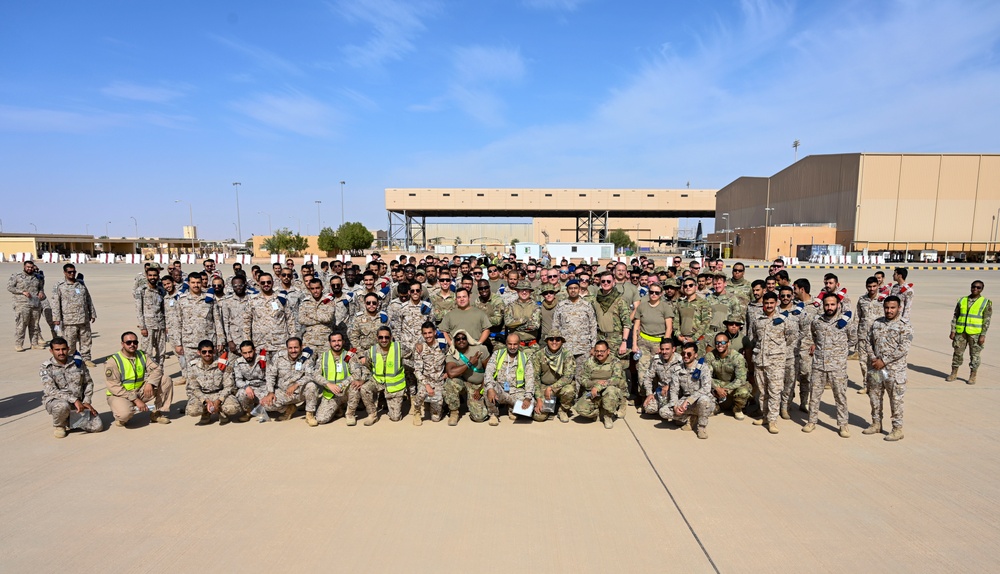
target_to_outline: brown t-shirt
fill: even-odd
[[[475,307],[470,306],[467,310],[456,309],[450,311],[445,315],[439,326],[442,331],[446,332],[451,336],[460,329],[468,332],[470,337],[470,345],[478,341],[483,331],[490,329],[491,323],[488,316],[481,310]]]
[[[667,318],[673,318],[674,314],[674,309],[672,304],[662,301],[654,307],[647,301],[643,301],[636,309],[635,317],[640,320],[640,330],[645,334],[656,337],[661,337],[665,335],[666,331],[665,323]]]
[[[485,363],[479,372],[474,372],[471,367],[467,368],[461,378],[466,381],[475,384],[480,384],[484,381]],[[471,359],[477,352],[481,354],[481,358],[488,360],[490,355],[486,347],[481,345],[471,345],[464,355],[471,363]],[[446,363],[450,364],[461,365],[467,364],[455,355],[458,353],[457,348],[453,353],[449,354],[446,359]]]

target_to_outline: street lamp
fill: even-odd
[[[722,217],[725,219],[726,223],[726,245],[728,248],[729,244],[729,214],[727,211],[726,213],[722,213]]]
[[[341,198],[342,218],[342,226],[345,222],[344,205],[344,187],[346,182],[342,180],[342,181],[339,182],[341,187]]]
[[[317,207],[317,235],[319,235],[321,228],[321,214],[320,216],[321,204],[322,202],[319,200],[315,200]]]
[[[191,229],[192,237],[192,253],[194,256],[196,249],[195,245],[196,237],[196,230],[193,224],[193,206],[190,202],[183,200],[177,199],[174,203],[187,203],[189,207],[189,224]]]
[[[109,228],[110,221],[107,221],[106,224],[106,234],[105,234],[108,239],[110,239]]]
[[[770,212],[774,211],[777,208],[765,207],[765,226],[764,230],[765,236],[765,255],[764,259],[768,260],[770,256],[769,251],[769,220]]]
[[[233,185],[236,191],[236,198],[237,220],[237,236],[238,242],[242,242],[241,231],[241,223],[239,203],[239,188],[242,184],[239,182],[233,182],[232,186]]]
[[[271,223],[271,217],[270,213],[264,212],[259,210],[257,214],[266,215],[268,219],[268,223],[269,235],[273,235],[273,233]]]
[[[38,234],[37,233],[37,226],[33,223],[29,223],[34,229],[34,233]]]
[[[135,236],[138,241],[139,236],[137,225],[137,220],[134,216],[130,216],[130,219],[132,219],[134,223],[135,232]]]

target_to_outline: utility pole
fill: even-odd
[[[241,221],[239,203],[239,188],[242,184],[239,182],[233,182],[232,186],[233,185],[236,191],[236,198],[237,220],[237,238],[238,242],[242,243],[241,226]]]

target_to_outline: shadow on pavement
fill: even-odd
[[[924,374],[936,377],[945,378],[950,374],[928,367],[917,365],[912,364],[908,364],[908,369],[918,373]]]
[[[42,391],[35,391],[21,394],[8,397],[0,398],[0,418],[5,418],[19,415],[40,407],[41,403]]]

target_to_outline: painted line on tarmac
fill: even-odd
[[[673,504],[713,569],[717,574],[721,574],[719,569],[712,558],[702,541],[684,513],[679,504],[648,455],[647,451],[643,446],[631,427],[627,419],[622,418],[625,423],[648,463]]]

